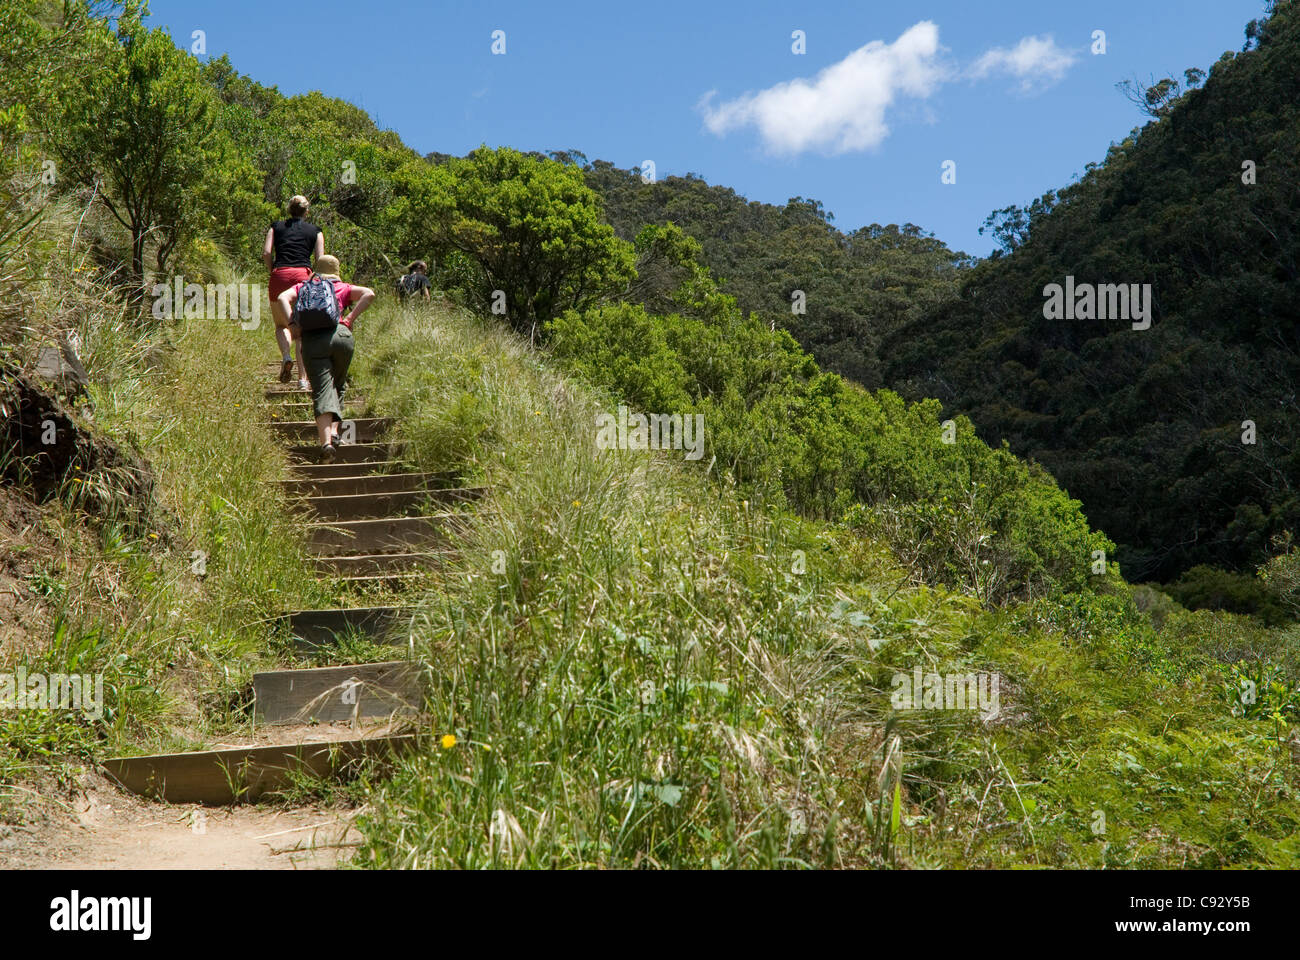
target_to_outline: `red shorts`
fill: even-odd
[[[282,293],[296,285],[310,279],[312,272],[309,267],[280,267],[271,271],[268,283],[268,294],[270,302],[274,303]],[[283,326],[280,319],[277,314],[276,320],[277,326]]]

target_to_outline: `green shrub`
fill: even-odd
[[[1165,589],[1171,597],[1187,608],[1219,610],[1260,617],[1266,624],[1277,625],[1288,620],[1288,611],[1279,594],[1274,592],[1266,581],[1260,578],[1220,569],[1207,565],[1199,565],[1189,570]],[[1273,582],[1282,582],[1280,574]]]
[[[1155,629],[1160,630],[1164,625],[1167,618],[1177,607],[1172,598],[1155,586],[1147,584],[1142,584],[1132,587],[1132,595],[1136,606],[1139,611],[1149,617]]]
[[[1293,617],[1300,619],[1300,547],[1293,547],[1289,535],[1274,541],[1274,548],[1281,551],[1258,571],[1259,578],[1268,588],[1270,592]]]

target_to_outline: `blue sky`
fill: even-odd
[[[628,168],[653,160],[657,177],[692,172],[753,199],[779,204],[796,195],[820,199],[845,231],[870,223],[915,223],[958,249],[984,256],[993,245],[977,231],[988,212],[1066,184],[1145,118],[1114,87],[1121,79],[1176,75],[1192,65],[1208,69],[1225,50],[1240,50],[1245,23],[1261,14],[1264,0],[1098,0],[1069,4],[1039,0],[939,0],[897,3],[688,2],[440,3],[322,0],[302,5],[235,0],[198,4],[188,0],[151,0],[152,19],[188,48],[193,30],[204,30],[208,56],[228,53],[238,70],[289,95],[315,89],[361,105],[416,150],[462,154],[482,143],[537,150],[572,149]],[[1094,30],[1105,30],[1106,54],[1092,54]],[[491,53],[494,30],[505,31],[505,55]],[[943,163],[955,162],[956,184],[942,184]],[[794,30],[805,33],[805,54],[792,53]]]

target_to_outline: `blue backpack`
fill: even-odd
[[[324,279],[318,274],[313,273],[309,280],[301,284],[295,306],[293,320],[303,333],[324,330],[331,330],[337,326],[340,320],[340,310],[333,283]]]

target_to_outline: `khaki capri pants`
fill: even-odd
[[[343,323],[332,329],[301,333],[303,360],[312,392],[315,417],[330,413],[336,421],[342,420],[342,405],[349,367],[354,351],[354,340],[352,332]]]

